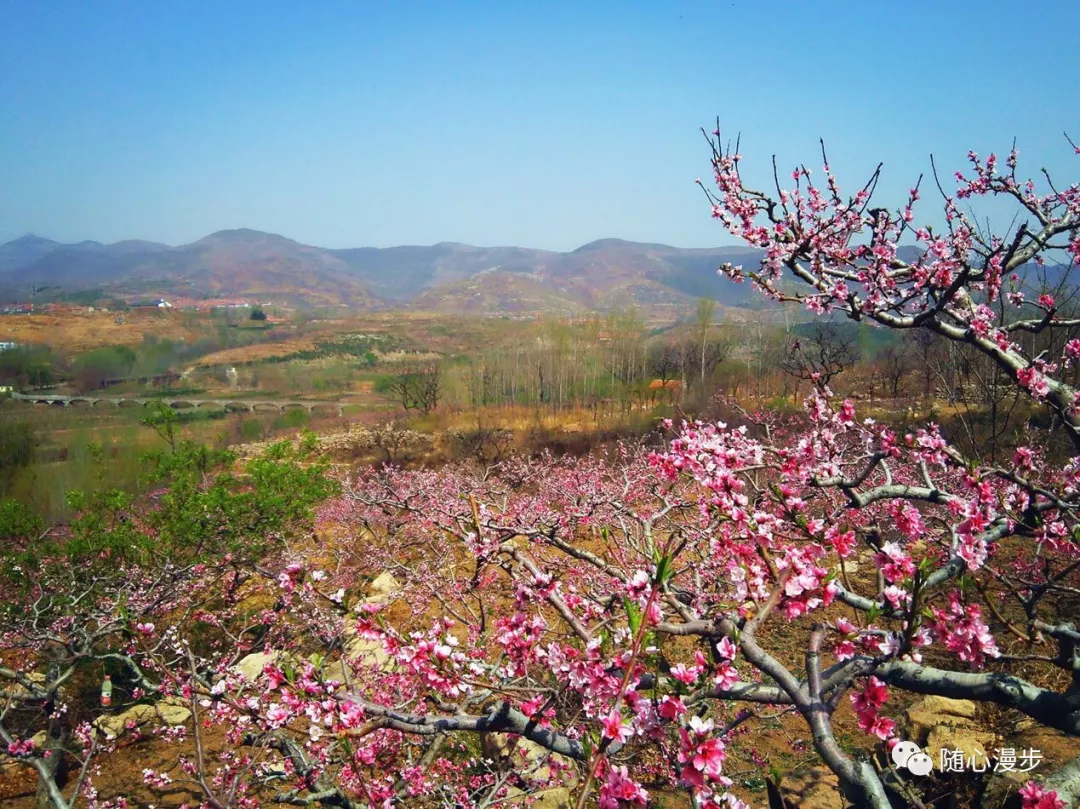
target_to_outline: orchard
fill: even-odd
[[[148,731],[170,756],[168,767],[147,768],[129,794],[185,795],[186,806],[484,807],[526,805],[744,807],[728,773],[729,746],[766,712],[795,716],[850,806],[924,806],[919,779],[889,764],[900,735],[898,705],[913,695],[933,695],[995,706],[1072,737],[1080,736],[1080,633],[1073,621],[1080,603],[1080,388],[1080,312],[1069,301],[1068,271],[1080,257],[1080,187],[1019,174],[1020,156],[971,155],[965,171],[919,183],[894,211],[874,204],[881,168],[852,193],[842,191],[822,147],[819,173],[800,165],[764,192],[743,184],[741,152],[716,130],[710,138],[714,177],[702,186],[721,226],[764,254],[760,266],[721,269],[776,302],[800,305],[815,316],[932,333],[996,364],[1041,418],[1014,439],[1007,463],[963,453],[935,422],[904,428],[870,418],[819,380],[797,416],[725,404],[725,421],[668,423],[664,445],[629,444],[582,460],[547,456],[427,469],[379,468],[343,476],[281,444],[243,467],[232,457],[180,444],[156,465],[161,487],[141,501],[105,490],[77,501],[82,516],[65,530],[49,530],[13,506],[0,515],[5,554],[0,589],[0,735],[8,757],[36,774],[41,807],[114,809],[146,800],[98,789],[123,748],[121,735],[102,731],[95,689],[110,675],[113,712],[139,704],[184,708],[189,721]],[[1055,809],[1080,801],[1080,759],[1022,782],[1015,797],[1025,809]],[[988,233],[971,206],[1001,197],[1018,212],[1010,229]],[[920,202],[930,185],[941,199],[939,224],[919,226]],[[853,709],[860,743],[839,740],[834,717]]]

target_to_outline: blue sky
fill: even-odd
[[[1080,94],[1071,68],[1080,42],[1080,3],[1044,1],[1026,8],[1013,2],[587,2],[583,3],[245,2],[0,2],[0,241],[30,232],[65,241],[140,238],[183,244],[222,228],[251,227],[330,247],[460,242],[568,249],[603,236],[701,247],[732,242],[712,220],[694,178],[709,176],[708,154],[697,128],[720,116],[725,133],[741,132],[748,174],[761,181],[774,151],[783,167],[817,159],[817,137],[824,136],[841,180],[854,187],[880,159],[887,165],[879,202],[892,206],[934,155],[949,169],[960,167],[968,149],[1005,152],[1016,135],[1024,168],[1047,166],[1071,182],[1077,165],[1060,132],[1080,133]]]

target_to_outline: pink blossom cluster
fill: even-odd
[[[888,698],[888,691],[884,683],[874,676],[869,676],[866,680],[862,690],[851,694],[851,701],[859,721],[859,726],[864,732],[872,734],[883,740],[887,740],[895,735],[896,727],[894,720],[880,715],[879,711],[884,705]]]
[[[987,624],[983,621],[981,610],[978,604],[964,604],[958,591],[954,590],[949,593],[947,606],[943,608],[932,605],[933,622],[929,625],[948,650],[957,655],[959,659],[975,667],[982,667],[987,659],[1000,656],[996,641]]]

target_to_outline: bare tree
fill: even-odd
[[[416,455],[431,448],[433,441],[430,436],[407,428],[401,423],[394,421],[382,425],[370,431],[366,437],[371,447],[379,450],[385,455],[383,463],[392,464],[399,463],[411,459]]]
[[[790,343],[787,354],[780,362],[780,368],[787,374],[800,380],[809,381],[820,388],[829,386],[832,380],[857,362],[859,355],[853,339],[833,322],[825,321],[812,324],[807,335],[798,338]]]
[[[649,367],[651,375],[665,385],[677,376],[683,364],[679,345],[670,343],[654,344],[650,347],[649,356]]]
[[[412,409],[419,409],[426,415],[437,408],[442,395],[442,379],[439,367],[435,364],[398,375],[390,379],[385,388],[402,406],[406,412]]]
[[[701,298],[698,302],[696,317],[696,321],[698,332],[698,342],[701,348],[700,373],[700,382],[704,389],[706,370],[706,345],[709,330],[713,323],[716,307],[716,301],[708,298]]]
[[[978,452],[984,454],[990,462],[996,462],[1003,441],[1009,434],[1019,429],[1023,421],[1023,390],[1013,383],[1005,371],[996,363],[970,346],[942,341],[939,351],[932,355],[928,364],[946,392],[949,404],[957,407],[955,412],[958,429],[949,431],[951,438],[970,453]]]
[[[876,373],[880,373],[890,393],[892,400],[900,397],[904,382],[911,368],[911,356],[901,345],[891,344],[884,349],[879,355]]]
[[[908,352],[913,358],[921,376],[923,385],[922,395],[925,399],[929,399],[933,391],[933,384],[935,375],[933,363],[935,355],[939,353],[943,340],[931,331],[922,329],[905,332],[905,341]]]

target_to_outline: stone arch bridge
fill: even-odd
[[[105,406],[124,408],[147,407],[159,402],[166,404],[177,410],[197,408],[221,408],[229,412],[265,413],[270,412],[283,413],[293,410],[332,412],[342,416],[345,405],[339,402],[314,400],[265,399],[217,399],[182,397],[116,397],[89,395],[26,394],[11,393],[13,399],[39,405],[100,407]]]

